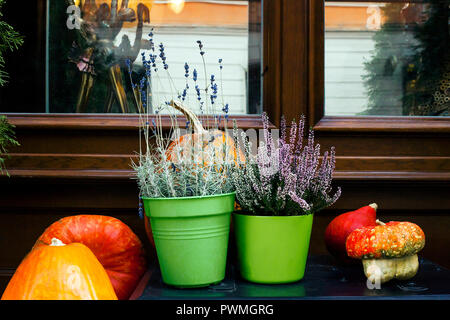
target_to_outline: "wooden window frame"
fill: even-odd
[[[398,155],[394,157],[384,154],[384,158],[391,161],[392,165],[390,170],[382,172],[378,170],[371,170],[369,163],[365,169],[363,164],[361,172],[340,173],[348,178],[361,179],[391,179],[437,181],[450,181],[450,154],[445,152],[445,146],[449,146],[447,141],[450,131],[450,118],[440,117],[393,117],[373,116],[363,117],[359,116],[347,117],[325,116],[324,85],[324,1],[317,1],[309,0],[309,84],[308,88],[309,94],[308,112],[311,126],[319,133],[330,136],[346,134],[350,136],[361,135],[373,136],[377,135],[386,137],[385,143],[389,144],[392,137],[401,135],[409,140],[408,144],[398,146]],[[414,145],[419,147],[419,143],[431,139],[439,139],[443,141],[441,150],[444,156],[439,159],[439,155],[430,156],[425,152],[410,153],[407,149]],[[365,160],[375,162],[383,156],[374,153],[370,159],[359,157],[361,163]],[[423,162],[421,166],[411,167],[410,162],[415,160]],[[359,145],[355,143],[354,148],[359,149]],[[398,2],[409,2],[407,1],[394,1]]]
[[[308,0],[308,7],[308,63],[308,72],[309,78],[308,93],[309,99],[307,103],[310,124],[324,145],[336,145],[338,156],[336,178],[353,191],[353,198],[361,204],[374,198],[382,204],[383,209],[400,210],[449,210],[450,202],[445,195],[450,189],[450,118],[412,117],[333,117],[324,115],[324,34],[324,1]],[[343,156],[339,157],[339,150],[345,151]],[[349,207],[352,200],[347,198]],[[408,2],[401,0],[395,2]]]
[[[17,127],[18,140],[22,142],[22,146],[11,150],[10,158],[7,163],[9,174],[13,177],[66,178],[70,177],[80,179],[86,178],[95,179],[103,179],[107,177],[123,177],[128,175],[131,171],[125,160],[137,150],[139,115],[133,114],[58,114],[36,113],[5,113],[11,123]],[[258,128],[263,127],[260,115],[230,115],[229,127],[235,120],[241,129]],[[39,6],[40,25],[44,23],[47,10],[45,0],[38,0]],[[84,141],[92,141],[92,146],[76,147],[80,134]],[[162,116],[162,126],[167,129],[171,126],[171,122],[168,116]],[[116,156],[111,154],[114,147],[121,151],[120,156],[122,160],[119,165]],[[73,150],[69,150],[71,146],[57,145],[56,141],[61,141],[61,137],[71,143]],[[86,166],[86,157],[98,159],[92,167]],[[37,134],[42,139],[47,141],[48,145],[39,144],[33,136]],[[265,104],[263,111],[267,111],[272,119],[273,114]],[[118,132],[126,138],[116,142]],[[39,33],[40,38],[45,38],[45,27]],[[45,60],[45,56],[40,48],[40,60]],[[103,145],[113,146],[106,150]],[[101,140],[94,137],[103,136]],[[181,122],[185,117],[180,117]],[[116,165],[116,169],[110,169]],[[151,119],[156,117],[150,115]],[[39,146],[29,146],[33,144]],[[120,143],[120,147],[116,144]],[[115,158],[114,162],[111,158]]]
[[[396,211],[445,210],[450,209],[450,201],[446,195],[450,189],[450,118],[412,117],[334,117],[324,115],[324,34],[325,1],[309,0],[283,0],[281,1],[268,1],[266,11],[270,12],[270,19],[265,19],[267,54],[271,74],[265,81],[265,98],[273,108],[274,118],[279,119],[282,113],[289,119],[298,119],[300,114],[305,114],[310,125],[323,149],[328,149],[332,146],[336,146],[337,160],[335,181],[343,187],[343,195],[332,209],[349,209],[375,202],[379,202],[383,209]],[[393,0],[399,2],[408,2],[403,0]]]
[[[11,123],[16,126],[16,134],[21,146],[10,149],[6,165],[10,178],[5,175],[0,176],[0,186],[5,187],[2,199],[2,211],[27,210],[89,211],[94,210],[121,212],[137,208],[138,202],[137,184],[132,178],[131,160],[139,149],[139,116],[118,114],[77,114],[7,113],[6,115]],[[263,128],[260,115],[231,115],[229,124],[236,120],[240,129]],[[45,22],[46,0],[37,0],[40,20]],[[268,104],[263,105],[272,123],[278,113]],[[168,128],[170,124],[169,118],[163,118],[163,126]],[[42,47],[39,47],[40,60],[45,61]],[[269,69],[268,76],[272,74],[272,66],[266,64],[265,69]],[[45,30],[41,29],[38,36],[43,39]],[[263,58],[266,62],[268,50],[264,51]],[[269,14],[264,15],[264,19],[271,19]],[[23,194],[27,194],[27,200],[23,200]],[[278,63],[273,58],[271,63]],[[265,33],[264,40],[268,40]],[[266,94],[262,99],[267,99]]]

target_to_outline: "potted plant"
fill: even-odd
[[[285,119],[282,120],[278,145],[269,129],[268,115],[262,114],[264,136],[256,150],[255,156],[252,152],[252,144],[244,133],[235,128],[234,133],[235,142],[239,150],[243,149],[245,163],[240,163],[232,173],[233,182],[236,189],[236,198],[242,210],[233,213],[234,230],[236,239],[238,264],[241,276],[248,281],[271,284],[294,282],[303,279],[305,268],[314,213],[333,204],[341,195],[340,187],[332,196],[332,175],[335,168],[335,151],[325,152],[320,164],[320,146],[314,144],[314,134],[311,129],[306,144],[303,140],[304,116],[298,123],[292,122],[288,137]]]
[[[218,89],[214,82],[215,76],[210,77],[211,86],[207,83],[206,88],[201,90],[197,84],[197,71],[193,70],[193,79],[201,109],[207,111],[204,118],[207,125],[205,129],[195,113],[183,105],[187,94],[189,74],[189,65],[185,64],[186,88],[181,92],[173,94],[180,99],[168,101],[151,95],[151,81],[162,81],[158,74],[158,63],[162,66],[161,70],[170,78],[163,44],[159,44],[159,55],[153,54],[155,50],[151,32],[150,39],[152,45],[149,61],[143,53],[143,63],[146,73],[138,85],[133,84],[133,89],[139,89],[137,102],[146,113],[141,115],[141,132],[140,137],[143,141],[138,157],[138,162],[133,164],[145,213],[149,218],[163,282],[169,285],[186,288],[206,286],[223,281],[225,273],[231,217],[235,202],[234,188],[229,173],[231,168],[236,162],[236,153],[233,137],[218,129],[221,120],[227,121],[227,117],[217,117],[212,113]],[[187,118],[184,126],[180,125],[179,112]],[[162,113],[166,113],[166,120],[170,128],[164,126]],[[203,46],[199,40],[200,55],[204,56]],[[152,109],[155,117],[149,117]]]

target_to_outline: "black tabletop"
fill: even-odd
[[[450,300],[450,270],[437,265],[426,259],[419,257],[420,264],[418,273],[414,278],[404,281],[393,280],[381,285],[381,289],[369,289],[366,283],[366,278],[363,272],[362,264],[343,266],[336,263],[331,256],[309,256],[304,278],[296,283],[276,285],[268,285],[251,283],[240,278],[238,270],[232,265],[228,265],[226,278],[219,284],[203,288],[191,289],[177,289],[166,285],[162,282],[159,267],[154,267],[139,300],[179,299],[186,300],[206,299],[223,300],[249,299],[318,300],[338,300],[357,299],[370,300],[375,299],[388,300],[441,299]]]

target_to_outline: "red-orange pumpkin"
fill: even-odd
[[[57,239],[54,239],[50,245],[41,245],[30,252],[23,260],[14,274],[2,296],[2,300],[118,300],[107,273],[91,250],[84,245],[79,243],[74,243],[66,245]]]
[[[325,231],[325,243],[329,252],[341,262],[346,263],[350,263],[356,261],[347,257],[346,246],[346,239],[351,232],[361,227],[376,226],[376,211],[378,207],[377,204],[373,203],[353,211],[344,213],[334,218],[327,227]]]
[[[362,259],[367,258],[396,258],[415,254],[421,250],[425,244],[425,235],[421,228],[415,224],[410,222],[404,222],[392,221],[385,224],[378,221],[379,225],[360,228],[354,231],[347,237],[346,244],[347,255],[352,258]]]
[[[414,223],[393,221],[386,224],[377,220],[377,226],[363,227],[355,230],[347,237],[346,244],[347,253],[349,257],[354,258],[361,259],[366,277],[373,283],[383,283],[393,279],[405,280],[413,277],[417,274],[419,266],[419,260],[417,254],[425,245],[425,235],[421,228]]]
[[[75,242],[84,244],[93,252],[105,269],[110,279],[118,298],[124,300],[129,298],[146,269],[146,262],[144,250],[141,242],[134,232],[125,224],[121,221],[113,217],[97,215],[77,215],[63,218],[49,226],[39,238],[35,244],[35,248],[43,244],[47,244],[51,243],[52,238],[57,238],[67,244]]]

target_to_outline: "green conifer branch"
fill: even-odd
[[[1,115],[0,118],[0,174],[4,174],[2,173],[6,170],[6,174],[9,175],[5,168],[5,157],[7,157],[8,148],[11,146],[17,146],[21,144],[17,141],[15,137],[14,126],[9,123],[6,116]]]
[[[2,20],[3,16],[1,10],[6,0],[0,0],[0,86],[6,85],[7,81],[8,75],[5,69],[5,63],[4,53],[7,51],[13,51],[18,49],[22,45],[24,41],[24,37],[19,34],[18,32],[13,29],[13,27],[6,22]]]
[[[4,52],[17,50],[24,42],[24,37],[22,36],[16,31],[9,24],[2,20],[3,16],[1,11],[6,0],[0,0],[0,86],[6,85],[8,75],[5,69],[5,63]],[[12,146],[18,146],[19,144],[15,137],[14,126],[9,123],[6,116],[0,115],[0,173],[1,175],[5,170],[7,175],[9,175],[5,168],[5,159],[7,156],[8,147]]]

